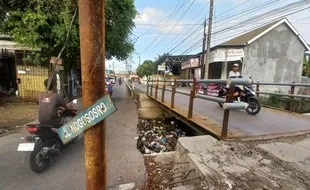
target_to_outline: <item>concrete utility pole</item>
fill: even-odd
[[[114,62],[112,63],[113,67],[113,73],[115,73],[115,63]]]
[[[201,79],[205,78],[204,77],[204,73],[205,57],[205,53],[204,55],[205,50],[206,36],[206,18],[204,21],[204,27],[203,36],[203,40],[202,53],[200,62],[201,68]]]
[[[139,52],[139,54],[139,67],[141,63],[140,54]]]
[[[79,0],[79,16],[80,38],[81,58],[81,62],[83,94],[83,103],[85,109],[90,106],[103,96],[105,92],[105,29],[104,0]],[[105,120],[104,120],[85,132],[84,137],[85,160],[86,178],[86,190],[106,190],[106,161]]]
[[[204,78],[207,79],[208,77],[209,68],[210,54],[211,39],[212,25],[213,10],[214,6],[214,0],[210,0],[210,8],[209,15],[208,28],[207,45],[206,60],[205,69]]]

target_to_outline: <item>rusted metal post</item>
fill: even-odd
[[[149,76],[147,79],[147,95],[149,95]]]
[[[164,84],[162,89],[162,93],[161,102],[164,102],[165,90],[166,85],[165,87],[166,84],[166,79],[164,79]]]
[[[150,81],[152,82],[150,88],[151,86],[150,93],[151,98],[153,95],[153,79]]]
[[[158,87],[159,79],[157,77],[157,80],[155,88],[155,99],[157,99],[158,93]]]
[[[174,106],[175,99],[176,89],[176,79],[174,79],[173,88],[172,86],[171,100],[171,107],[173,110]]]
[[[257,82],[256,87],[256,92],[259,92],[260,91],[259,86],[259,82]],[[256,94],[257,98],[259,98],[259,93]]]
[[[105,92],[105,17],[104,0],[79,0],[79,18],[80,40],[81,61],[83,101],[84,108],[87,108],[97,101]],[[106,162],[105,119],[103,121],[92,127],[84,133],[84,143],[86,178],[86,190],[102,190],[106,189]]]
[[[227,137],[228,126],[229,116],[230,111],[229,109],[225,109],[224,112],[222,127],[221,137],[223,138]],[[234,85],[230,85],[229,92],[229,93],[226,97],[226,102],[229,103],[233,102],[234,98],[234,90],[235,86]]]
[[[294,97],[291,97],[290,101],[290,105],[289,110],[291,113],[293,111]],[[293,83],[292,81],[293,85],[292,83],[290,93],[292,95],[294,95],[295,91],[294,81]]]
[[[195,95],[195,94],[196,78],[193,79],[193,84],[192,89],[190,93],[189,107],[188,110],[188,118],[192,118],[193,112],[193,106]]]

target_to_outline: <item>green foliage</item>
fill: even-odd
[[[33,52],[31,59],[35,60],[39,63],[48,60],[50,56],[57,56],[64,43],[69,26],[74,12],[77,6],[77,0],[26,0],[22,1],[18,0],[11,0],[7,2],[2,0],[0,3],[0,32],[11,36],[18,43],[26,47],[37,50]],[[106,26],[106,58],[110,59],[114,57],[120,60],[126,59],[134,49],[134,44],[130,41],[129,36],[134,25],[133,20],[137,14],[133,0],[123,0],[121,1],[105,0]],[[79,34],[78,15],[72,27],[69,41],[62,57],[66,66],[75,64],[80,53],[79,44]]]
[[[306,76],[306,77],[310,78],[310,63],[309,58],[310,60],[310,54],[306,54],[306,53],[304,54],[303,67],[302,76]],[[307,62],[307,58],[308,56],[308,60]]]
[[[140,65],[136,70],[138,76],[140,77],[147,76],[147,77],[155,73],[156,73],[157,66],[154,62],[150,60],[147,60],[143,62],[144,63]]]
[[[284,96],[272,95],[267,96],[269,97],[262,97],[261,100],[262,104],[265,105],[277,108],[284,109],[286,108],[289,102],[289,98]],[[278,92],[276,93],[280,93],[282,92]]]

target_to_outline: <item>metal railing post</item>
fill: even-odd
[[[259,80],[256,85],[256,92],[259,92],[260,91],[259,86]],[[259,93],[256,94],[257,98],[259,98]]]
[[[229,113],[230,113],[229,109],[225,109],[224,112],[222,127],[221,137],[223,138],[227,137],[228,126],[229,118]],[[231,84],[229,89],[229,93],[226,97],[226,102],[229,103],[233,102],[234,98],[234,91],[235,85],[233,85]]]
[[[174,83],[172,88],[171,99],[171,107],[173,110],[174,106],[175,99],[176,87],[176,79],[174,79]]]
[[[161,102],[164,102],[165,91],[166,79],[164,79],[164,84],[162,89],[162,93]]]
[[[147,95],[149,95],[149,77],[147,77]]]
[[[291,97],[290,101],[290,105],[289,110],[291,113],[293,110],[294,97]],[[291,87],[290,94],[293,95],[294,95],[295,91],[294,81],[293,83],[292,81],[293,85],[291,85]]]
[[[134,97],[134,82],[132,82],[132,87],[131,96]]]
[[[158,78],[156,83],[155,90],[155,99],[157,99],[158,93],[158,86],[159,80]]]
[[[193,79],[193,84],[192,89],[190,93],[189,107],[188,112],[188,118],[192,118],[193,114],[193,106],[195,95],[195,94],[196,78]]]
[[[151,87],[150,90],[150,95],[152,98],[153,94],[153,80],[150,86]]]

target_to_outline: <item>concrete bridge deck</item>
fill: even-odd
[[[229,123],[228,128],[230,130],[228,134],[228,138],[240,137],[245,138],[249,137],[252,138],[265,138],[281,136],[289,136],[299,134],[310,133],[310,117],[299,114],[280,111],[275,110],[266,108],[262,108],[261,112],[258,115],[254,116],[249,115],[243,110],[230,111]],[[216,123],[218,127],[222,126],[224,110],[216,104],[218,103],[196,98],[194,100],[194,116],[192,120],[206,116],[205,121],[209,118]],[[179,108],[179,114],[185,115],[184,111],[188,110],[189,100],[189,96],[179,94],[175,94],[175,105],[183,110],[181,112]],[[171,91],[165,91],[165,106],[169,107],[171,99]],[[137,87],[141,92],[146,92],[146,86],[144,85],[135,84],[136,89]],[[213,133],[213,131],[210,131],[212,127],[204,126],[200,126],[206,129]],[[161,90],[158,90],[158,98],[161,97]],[[176,109],[171,111],[178,112]],[[153,94],[156,92],[153,90]]]

